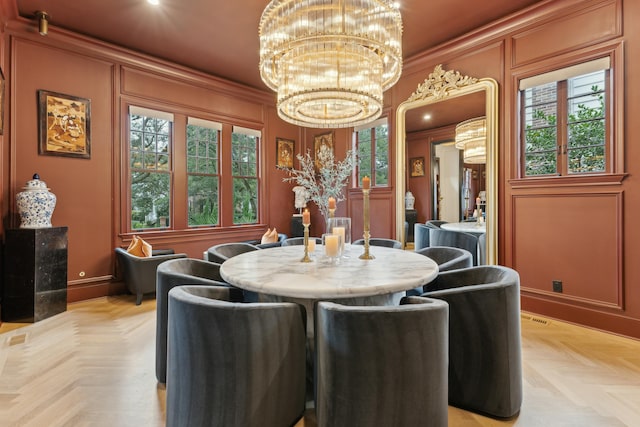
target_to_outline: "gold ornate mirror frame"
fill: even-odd
[[[406,237],[404,233],[405,211],[404,198],[406,190],[407,151],[406,142],[406,130],[405,115],[408,110],[481,91],[485,92],[485,98],[487,145],[486,178],[486,254],[487,264],[498,264],[498,254],[497,237],[498,231],[498,211],[497,207],[498,185],[498,86],[496,81],[490,78],[483,78],[479,79],[467,76],[462,76],[459,72],[451,70],[443,70],[442,65],[438,65],[423,83],[419,84],[415,92],[405,101],[398,106],[396,113],[396,234],[405,246]]]

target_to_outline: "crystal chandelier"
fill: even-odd
[[[321,128],[338,128],[361,125],[374,120],[381,115],[383,103],[383,92],[398,82],[402,67],[401,45],[402,21],[398,8],[387,0],[272,0],[264,10],[259,26],[260,44],[260,71],[262,79],[269,88],[277,92],[277,102],[278,114],[283,120],[301,126]]]
[[[464,163],[473,164],[479,164],[486,163],[486,117],[480,117],[464,121],[458,124],[455,129],[455,147],[464,150]]]

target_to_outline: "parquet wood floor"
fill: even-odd
[[[157,427],[164,426],[165,389],[157,384],[154,372],[155,320],[155,300],[146,298],[141,306],[134,306],[134,296],[117,296],[70,304],[66,312],[34,324],[25,325],[3,324],[0,328],[0,427],[76,427]],[[538,427],[640,427],[640,342],[526,314],[522,318],[524,377],[524,402],[520,415],[510,420],[495,420],[451,407],[449,411],[449,427],[492,427],[503,426]],[[315,427],[314,414],[308,413],[295,427]]]

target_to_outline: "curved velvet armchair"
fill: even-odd
[[[219,287],[181,286],[170,290],[169,298],[168,368],[166,402],[166,427],[218,427],[291,427],[303,414],[305,406],[306,315],[302,306],[292,303],[244,303],[238,300],[238,289]]]
[[[136,305],[140,305],[144,294],[152,293],[156,291],[156,272],[158,265],[166,261],[178,258],[186,258],[187,254],[183,253],[175,254],[156,255],[151,257],[140,257],[130,254],[124,248],[115,248],[116,258],[122,273],[123,280],[127,288],[130,293],[136,295]]]
[[[304,244],[304,237],[291,237],[293,238],[288,238],[282,241],[281,246],[285,246],[302,245]],[[315,239],[316,244],[322,244],[322,239],[318,237],[309,237],[310,240]]]
[[[448,308],[445,302],[417,297],[405,297],[399,306],[347,306],[329,302],[318,302],[316,316],[316,410],[318,427],[386,426],[409,427],[424,425],[435,427],[447,427],[447,365],[448,343]]]
[[[157,270],[156,315],[156,377],[159,382],[164,383],[166,379],[166,370],[168,299],[168,295],[171,289],[180,285],[193,284],[212,286],[228,286],[221,277],[219,264],[197,259],[185,258],[186,259],[173,260],[161,265]]]
[[[472,254],[473,262],[473,266],[478,265],[478,237],[473,234],[436,228],[434,228],[429,230],[429,240],[431,246],[447,246],[461,248],[468,251]]]
[[[398,249],[402,248],[401,242],[393,239],[383,238],[369,238],[369,244],[373,246],[380,246]],[[351,244],[355,245],[364,245],[364,239],[358,239]]]
[[[417,251],[415,252],[430,258],[435,261],[438,265],[440,272],[464,268],[468,268],[473,266],[473,258],[471,253],[467,250],[461,248],[442,246],[431,246]]]
[[[228,259],[234,256],[247,252],[261,249],[257,246],[249,243],[235,242],[228,243],[224,243],[212,246],[207,251],[207,259],[208,261],[221,264]]]
[[[501,266],[481,266],[456,270],[441,273],[429,284],[425,286],[424,297],[442,299],[448,303],[450,316],[449,323],[449,404],[496,417],[506,418],[515,415],[521,407],[523,393],[522,388],[521,336],[520,329],[520,296],[519,275],[515,270]]]
[[[416,223],[414,226],[414,250],[416,251],[430,246],[429,231],[432,227],[430,227],[425,224],[420,223]]]

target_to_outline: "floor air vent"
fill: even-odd
[[[521,318],[524,320],[532,321],[533,322],[544,325],[548,325],[550,323],[548,320],[540,318],[535,317],[530,315],[522,314],[521,313]]]

